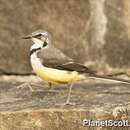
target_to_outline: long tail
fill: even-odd
[[[91,75],[93,76],[89,76],[93,78],[109,81],[112,81],[126,84],[130,84],[130,81],[128,80],[118,78],[114,78],[109,76],[95,75]]]

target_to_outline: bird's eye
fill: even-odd
[[[46,42],[44,42],[43,47],[47,46],[48,43]]]
[[[40,39],[41,39],[42,34],[39,34],[34,37]]]

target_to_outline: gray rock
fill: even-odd
[[[107,0],[106,2],[106,6],[105,10],[108,21],[107,26],[106,38],[106,43],[104,47],[104,52],[106,55],[106,60],[109,65],[113,67],[124,68],[124,69],[129,68],[130,62],[130,30],[130,23],[127,21],[129,21],[130,11],[130,1],[126,0],[125,1],[111,0]]]
[[[86,40],[85,39],[82,35],[84,35],[86,21],[89,17],[89,2],[85,0],[80,1],[80,0],[61,1],[59,0],[55,1],[49,0],[50,1],[42,0],[37,1],[33,0],[29,0],[17,1],[16,0],[11,1],[11,2],[7,0],[1,2],[0,6],[1,10],[1,14],[2,14],[0,18],[1,23],[0,26],[1,31],[0,40],[0,46],[1,50],[0,55],[1,62],[0,63],[0,72],[13,73],[30,73],[31,69],[29,63],[29,48],[31,44],[28,40],[28,42],[21,39],[21,37],[38,29],[44,29],[52,33],[53,37],[54,44],[59,48],[61,49],[70,56],[82,61],[85,59],[85,46],[87,46],[82,43]]]
[[[68,0],[70,1],[62,0],[55,0],[57,1],[49,0],[38,0],[40,1],[30,0],[26,1],[26,0],[19,1],[13,0],[11,2],[8,0],[1,0],[0,5],[1,12],[0,19],[0,28],[1,32],[0,39],[0,73],[19,74],[26,74],[32,72],[29,61],[29,48],[32,42],[21,39],[21,37],[30,33],[38,29],[43,29],[49,31],[52,35],[53,40],[53,44],[60,49],[69,56],[76,59],[76,61],[92,66],[92,68],[96,68],[97,71],[107,72],[111,70],[115,70],[115,66],[119,72],[121,68],[125,70],[129,68],[130,62],[130,57],[129,52],[130,48],[129,39],[129,30],[130,26],[129,21],[130,10],[129,12],[130,1],[128,0],[123,1],[113,0],[75,0]]]

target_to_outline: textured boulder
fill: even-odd
[[[96,70],[99,71],[107,72],[117,68],[117,70],[122,69],[124,70],[129,69],[130,59],[129,51],[130,51],[129,37],[130,27],[129,21],[130,9],[130,1],[128,0],[123,1],[115,0],[68,0],[70,1],[62,0],[55,0],[57,1],[49,0],[38,0],[40,1],[30,0],[26,1],[26,0],[19,1],[13,0],[12,1],[6,0],[1,0],[0,3],[1,14],[0,17],[0,28],[1,32],[0,39],[0,60],[0,73],[20,74],[24,74],[31,73],[31,69],[29,61],[29,48],[31,44],[29,41],[24,41],[21,37],[34,31],[38,29],[44,29],[52,33],[53,41],[56,47],[57,47],[73,58],[74,58],[78,61],[94,67],[96,66]]]
[[[77,1],[73,0],[68,1],[62,0],[64,1],[57,0],[56,2],[52,0],[47,1],[45,0],[38,0],[40,1],[30,0],[17,1],[15,0],[11,1],[5,0],[6,1],[1,1],[1,2],[0,6],[2,15],[0,18],[1,23],[0,26],[1,31],[0,40],[0,46],[1,50],[0,55],[1,62],[0,63],[0,70],[1,72],[16,73],[30,73],[29,58],[28,54],[31,43],[23,40],[21,37],[38,29],[44,29],[52,33],[53,37],[54,44],[73,57],[77,58],[78,59],[82,57],[85,57],[85,46],[87,46],[83,44],[84,38],[81,36],[84,35],[86,20],[89,19],[89,2],[85,0],[82,1],[78,0]]]
[[[108,0],[106,1],[106,5],[105,12],[108,20],[107,21],[107,30],[105,40],[106,38],[106,43],[104,47],[104,52],[106,56],[106,60],[109,65],[113,67],[129,68],[130,62],[130,25],[129,21],[130,13],[130,1],[128,0],[122,1],[114,0]]]

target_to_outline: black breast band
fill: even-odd
[[[30,56],[35,52],[38,50],[42,49],[39,47],[40,48],[32,49],[30,52]]]

